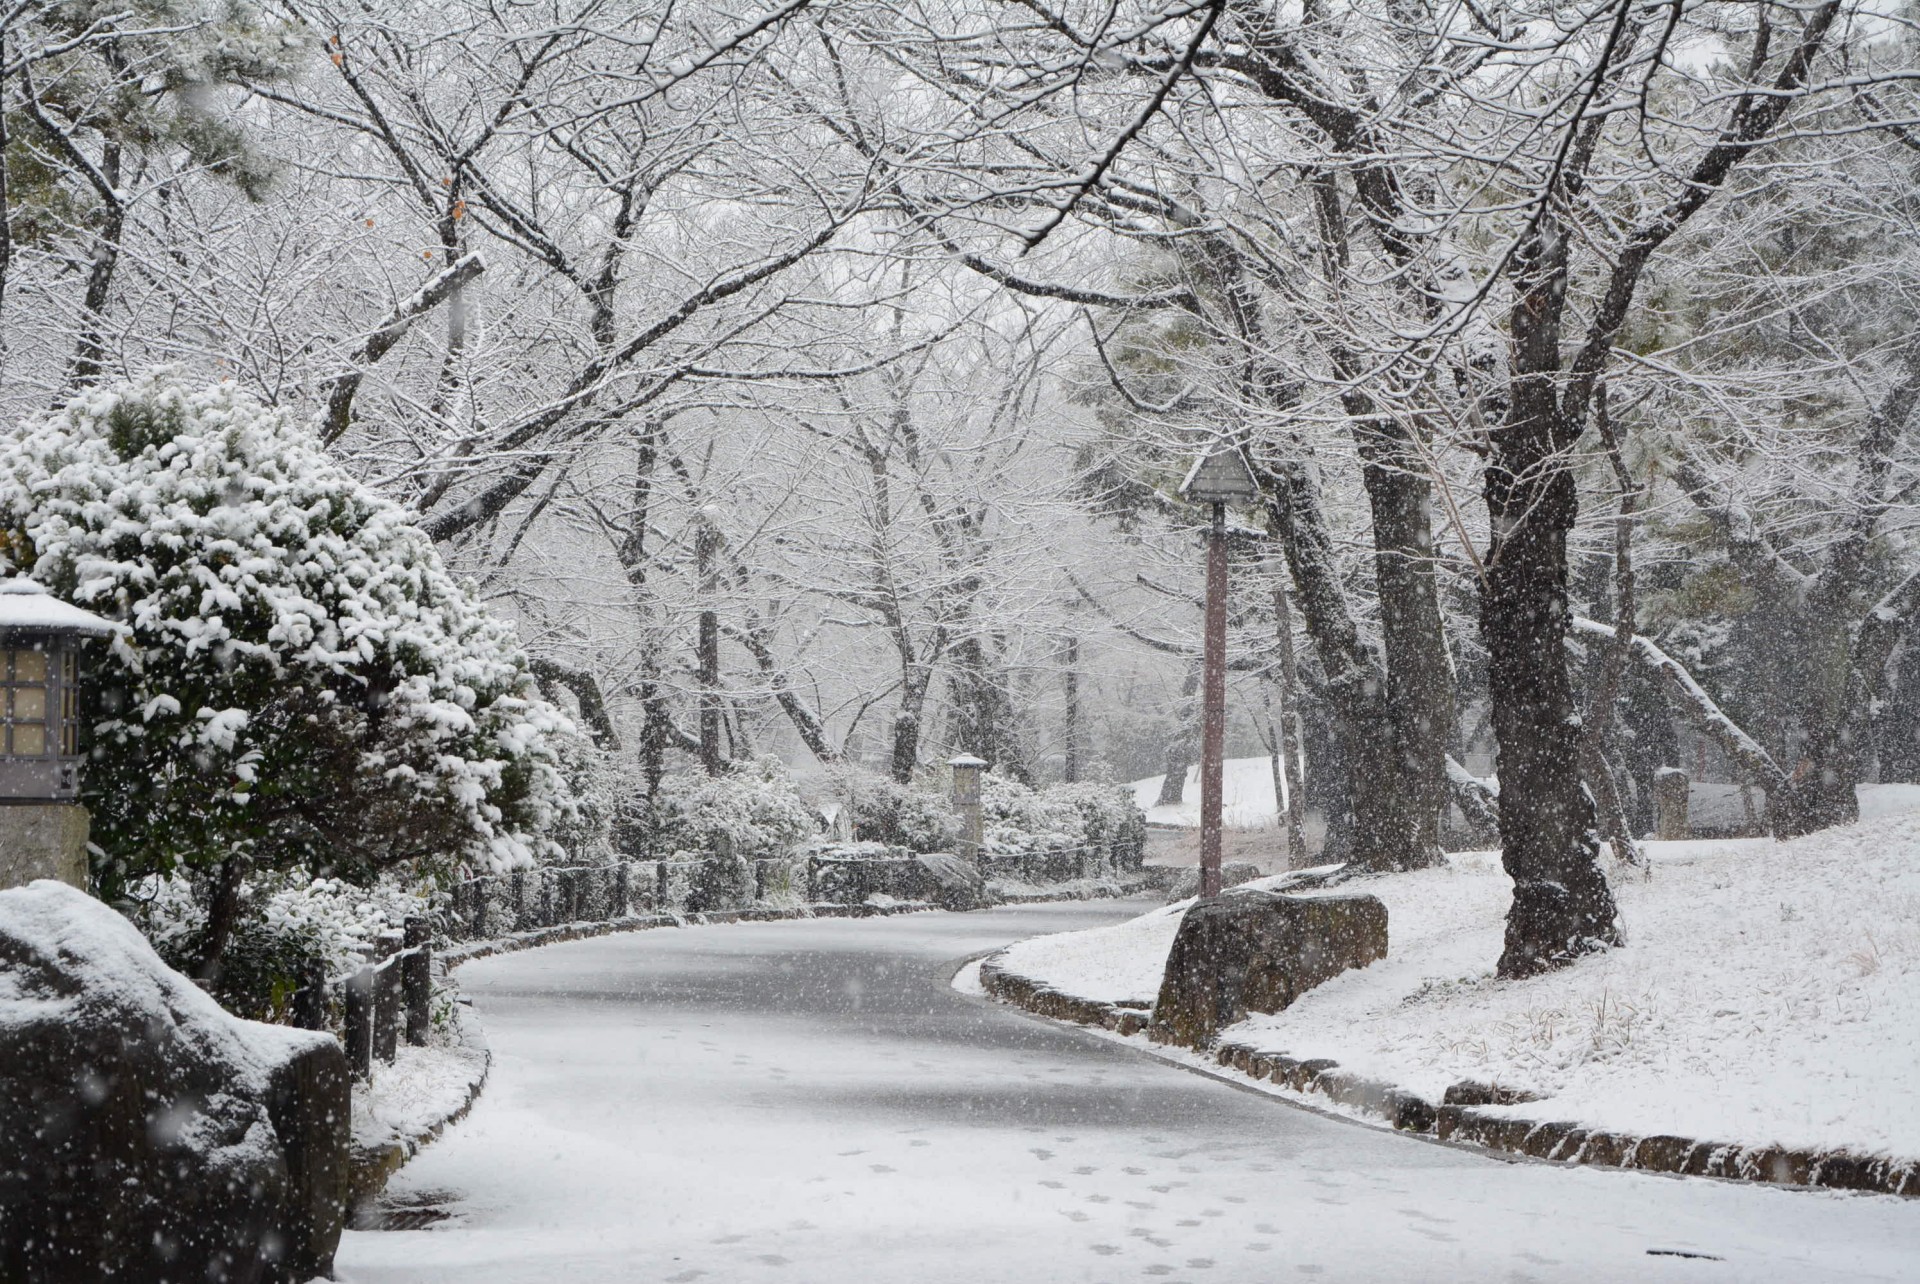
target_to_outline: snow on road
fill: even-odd
[[[456,1216],[424,1230],[348,1233],[338,1260],[346,1284],[517,1281],[1038,1282],[1132,1280],[1911,1280],[1920,1257],[1920,1203],[1506,1162],[1324,1118],[1174,1068],[1112,1042],[958,995],[946,984],[954,960],[1022,937],[1125,919],[1142,905],[1111,904],[659,931],[575,943],[471,963],[462,971],[497,1054],[492,1082],[473,1114],[396,1178],[397,1198],[447,1206]]]

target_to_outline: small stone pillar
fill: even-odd
[[[0,806],[0,888],[20,886],[40,878],[53,878],[85,891],[88,883],[87,845],[91,822],[86,808],[73,804],[49,803],[42,804],[14,803]]]
[[[1691,838],[1689,814],[1690,780],[1686,772],[1676,768],[1661,768],[1654,774],[1654,797],[1656,812],[1656,838],[1672,842]]]
[[[977,862],[983,841],[983,822],[981,800],[981,778],[987,762],[966,753],[948,760],[953,778],[952,804],[961,821],[962,830],[959,855],[970,862]]]

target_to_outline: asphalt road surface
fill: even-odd
[[[961,959],[1018,938],[1119,920],[1142,907],[1114,903],[652,931],[572,943],[470,963],[459,973],[496,1053],[492,1079],[476,1110],[394,1179],[389,1199],[438,1219],[420,1229],[348,1232],[338,1272],[350,1284],[635,1281],[857,1284],[1062,1281],[1817,1281],[1920,1280],[1920,1201],[1808,1192],[1498,1160],[1306,1111],[1163,1062],[1097,1035],[1052,1025],[953,991],[948,981]]]

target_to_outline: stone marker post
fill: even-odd
[[[962,754],[949,760],[953,781],[952,804],[961,821],[960,857],[977,864],[983,840],[983,822],[981,802],[981,777],[988,763],[972,755]]]
[[[1675,768],[1660,768],[1655,775],[1654,788],[1656,812],[1656,833],[1660,840],[1674,841],[1685,840],[1691,836],[1689,809],[1690,781],[1686,772]]]

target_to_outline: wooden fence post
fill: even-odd
[[[374,994],[373,971],[370,966],[362,966],[347,978],[344,994],[344,1022],[345,1046],[351,1074],[362,1081],[370,1078],[373,1043]]]
[[[622,860],[615,865],[614,884],[608,915],[609,919],[625,918],[628,914],[630,905],[630,867],[626,861]]]
[[[306,955],[299,960],[296,972],[297,988],[292,995],[289,1014],[292,1025],[297,1028],[311,1030],[326,1029],[326,977],[324,961],[316,956]]]
[[[393,956],[397,953],[400,942],[399,934],[390,931],[381,934],[379,940],[382,962],[375,967],[374,1036],[374,1052],[383,1062],[392,1063],[397,1053],[398,1031],[402,1002],[400,964]]]
[[[409,951],[402,960],[406,1037],[408,1044],[424,1047],[428,1041],[431,1011],[431,945],[427,919],[420,916],[410,916],[405,919],[404,944]]]

